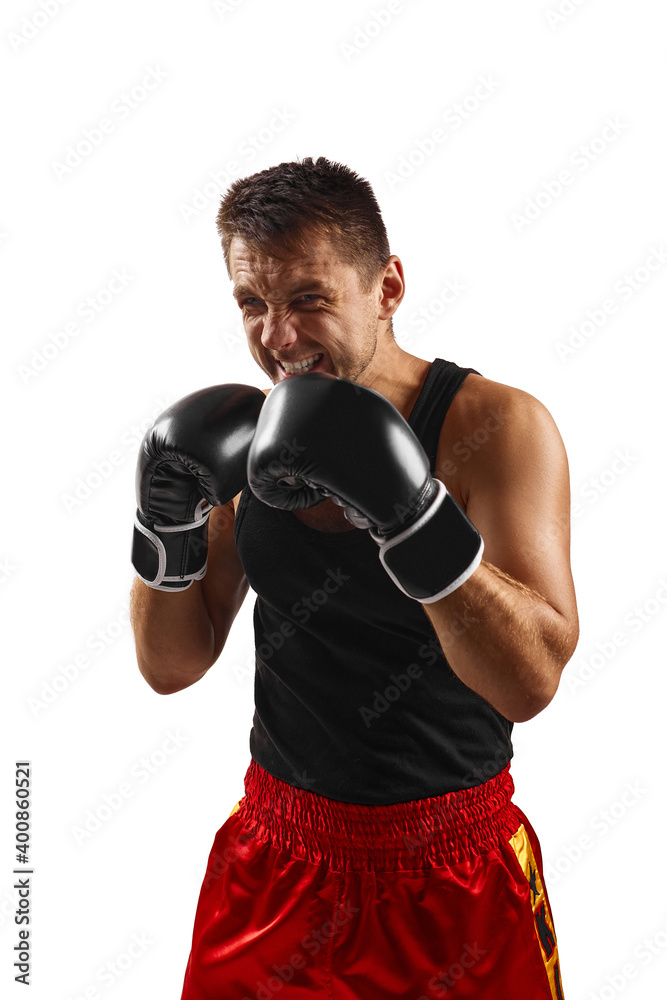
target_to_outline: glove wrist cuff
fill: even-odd
[[[403,531],[386,541],[374,532],[370,532],[380,549],[380,559],[386,571],[398,588],[407,596],[424,604],[432,603],[458,589],[480,565],[484,547],[482,538],[465,514],[440,481],[435,479],[438,489],[437,497],[420,518]]]
[[[150,523],[139,509],[135,518],[132,551],[132,563],[139,577],[151,588],[161,590],[183,590],[191,586],[193,582],[205,576],[207,567],[208,533],[208,519],[212,506],[203,499],[195,511],[195,520],[186,524],[166,525]]]

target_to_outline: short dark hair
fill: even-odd
[[[234,182],[223,197],[216,220],[228,273],[230,245],[234,237],[239,237],[256,250],[278,259],[306,254],[313,236],[330,239],[343,261],[357,268],[362,286],[368,292],[391,257],[387,234],[377,201],[370,184],[345,165],[320,157],[316,160],[309,158],[282,163]]]

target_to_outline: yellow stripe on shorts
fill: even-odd
[[[554,927],[539,870],[525,826],[522,824],[510,840],[511,845],[527,880],[531,891],[531,901],[535,924],[536,935],[539,941],[553,1000],[564,1000],[560,971],[558,951]]]
[[[232,815],[239,810],[241,800],[239,800],[235,805],[232,810],[229,817],[230,819]]]

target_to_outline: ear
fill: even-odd
[[[402,300],[405,292],[405,285],[402,261],[396,255],[392,255],[387,264],[385,270],[378,283],[378,319],[389,320],[396,311]]]

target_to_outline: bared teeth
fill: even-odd
[[[301,371],[307,370],[314,366],[322,357],[322,353],[296,362],[279,361],[286,372],[292,374]]]

